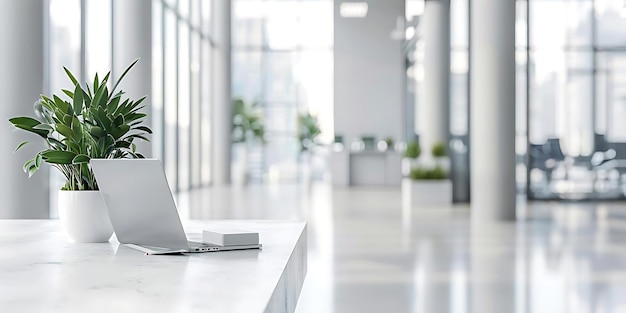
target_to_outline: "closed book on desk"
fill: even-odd
[[[216,229],[203,230],[203,242],[206,243],[222,246],[252,245],[256,245],[259,244],[259,236],[258,232],[253,232],[239,229],[229,228],[214,228]]]

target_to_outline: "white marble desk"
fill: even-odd
[[[68,241],[62,231],[58,220],[0,220],[0,312],[229,312],[294,312],[306,272],[306,224],[302,222],[256,221],[225,220],[221,221],[189,221],[183,224],[188,232],[200,232],[203,226],[211,224],[234,225],[259,232],[263,250],[232,251],[172,256],[147,255],[119,244],[114,237],[109,243],[95,244],[75,244]]]

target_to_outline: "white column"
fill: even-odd
[[[33,104],[43,92],[44,70],[44,2],[40,0],[22,0],[18,1],[0,1],[0,42],[2,46],[0,50],[0,138],[0,162],[3,166],[0,178],[0,218],[49,218],[49,183],[48,166],[44,167],[29,179],[22,169],[22,165],[45,147],[40,137],[21,131],[14,131],[7,119],[17,116],[34,116]],[[17,153],[12,152],[21,141],[31,141],[31,143]]]
[[[514,220],[516,187],[515,172],[515,56],[514,52],[515,26],[515,2],[498,0],[472,0],[471,5],[470,79],[471,87],[471,138],[470,142],[471,152],[471,205],[473,218],[475,222]]]
[[[129,65],[136,59],[141,59],[126,76],[117,88],[125,91],[128,97],[135,100],[145,96],[149,96],[145,101],[146,106],[142,111],[148,114],[145,124],[150,126],[151,122],[152,68],[152,0],[113,0],[113,77],[118,78]],[[137,140],[138,151],[148,157],[152,156],[152,145],[148,142]]]
[[[231,176],[231,137],[232,115],[231,72],[231,0],[214,0],[213,21],[216,44],[216,49],[214,55],[213,66],[214,70],[212,80],[215,99],[213,106],[213,141],[212,151],[213,159],[212,169],[213,177],[212,182],[216,185],[221,185],[230,184]]]
[[[450,0],[426,0],[423,15],[424,61],[424,75],[422,100],[418,109],[420,141],[423,151],[429,153],[433,145],[438,142],[449,143],[449,94],[450,60]]]

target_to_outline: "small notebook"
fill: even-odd
[[[208,230],[203,230],[203,242],[220,246],[254,245],[259,245],[259,236],[258,232],[253,232],[245,230],[233,228],[212,228]]]

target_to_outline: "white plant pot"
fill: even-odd
[[[70,191],[60,190],[58,196],[58,202],[59,218],[66,233],[74,242],[81,243],[85,243],[108,242],[113,233],[113,228],[110,221],[107,209],[99,191]]]
[[[402,191],[403,205],[407,207],[421,207],[429,205],[447,205],[452,204],[452,183],[450,179],[434,180],[415,180],[404,178],[402,184]]]

